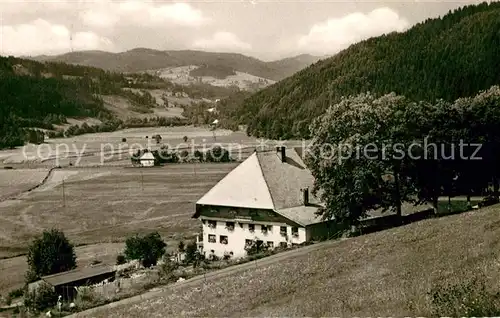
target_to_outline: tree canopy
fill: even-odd
[[[33,241],[29,247],[28,251],[27,260],[29,268],[27,275],[28,283],[36,280],[42,276],[54,274],[70,270],[76,268],[76,257],[73,244],[69,242],[64,233],[56,229],[52,229],[43,232],[41,236]]]
[[[401,213],[401,205],[405,202],[418,204],[428,202],[436,206],[438,197],[442,195],[482,195],[491,182],[494,186],[494,197],[498,197],[498,163],[500,159],[500,129],[497,123],[500,119],[500,87],[494,86],[472,97],[460,98],[453,102],[439,100],[432,104],[427,102],[415,102],[393,93],[378,97],[368,93],[345,98],[330,107],[323,116],[318,117],[311,126],[312,143],[307,153],[307,162],[316,180],[314,191],[319,194],[327,206],[323,213],[325,218],[334,218],[343,223],[353,224],[365,216],[367,211],[376,209],[391,210]]]

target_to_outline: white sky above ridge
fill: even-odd
[[[163,50],[194,49],[209,51],[242,53],[265,60],[276,59],[299,54],[328,55],[334,54],[363,39],[396,31],[400,32],[423,20],[445,14],[448,10],[479,1],[469,2],[429,2],[401,1],[397,2],[317,1],[230,1],[193,1],[185,2],[163,1],[123,1],[101,0],[88,1],[70,0],[45,1],[1,0],[0,5],[0,55],[22,55],[59,54],[75,50],[99,50],[115,52],[128,50],[137,47],[144,47]]]

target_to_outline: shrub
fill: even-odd
[[[187,142],[188,141],[188,137],[186,136],[184,136],[183,139],[184,142]]]
[[[186,264],[190,264],[194,262],[195,262],[197,254],[197,247],[196,242],[192,241],[188,243],[185,249],[185,257],[184,261]]]
[[[63,232],[53,229],[52,230],[43,232],[42,236],[33,241],[28,250],[27,260],[29,268],[26,278],[29,283],[38,279],[39,277],[66,271],[76,268],[76,257],[73,245],[68,241]]]
[[[80,308],[92,307],[94,305],[100,304],[102,300],[100,296],[90,287],[84,286],[86,287],[79,287],[77,295],[75,301],[74,301],[77,307]]]
[[[126,138],[122,138],[122,142],[127,142],[127,139]]]
[[[116,261],[116,265],[121,265],[126,263],[126,259],[124,255],[123,254],[119,254],[118,256],[117,254]]]
[[[432,289],[430,293],[434,315],[442,317],[444,316],[453,317],[475,317],[496,316],[500,315],[500,297],[499,293],[494,293],[487,291],[486,287],[485,278],[477,278],[451,286],[437,286]]]
[[[255,255],[267,250],[267,248],[262,241],[256,241],[254,240],[251,245],[245,247],[245,249],[247,253],[247,255]]]
[[[48,308],[51,308],[55,306],[57,302],[58,296],[49,284],[43,282],[35,289],[27,292],[24,298],[24,304],[27,309],[32,312],[37,313],[42,311]]]
[[[165,261],[166,262],[162,264],[160,270],[160,276],[163,277],[168,277],[180,266],[175,262],[171,261],[170,259],[166,259]]]
[[[219,146],[215,146],[206,153],[206,158],[205,158],[207,162],[230,162],[231,160],[230,156],[229,151]]]
[[[8,297],[12,298],[13,299],[23,296],[24,292],[24,288],[19,288],[14,290],[13,290],[9,292]]]
[[[180,241],[178,247],[178,248],[180,252],[184,252],[185,248],[185,245],[183,241]]]
[[[126,247],[124,253],[128,260],[140,260],[144,267],[149,267],[157,264],[158,259],[165,254],[166,245],[157,231],[144,236],[137,235],[127,238],[126,243]]]

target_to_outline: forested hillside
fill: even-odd
[[[308,127],[313,119],[324,112],[328,106],[339,101],[342,97],[368,91],[377,95],[394,92],[415,100],[433,100],[440,98],[451,101],[461,96],[471,96],[482,90],[500,82],[500,2],[464,7],[449,13],[442,18],[430,19],[417,25],[403,33],[394,33],[370,39],[351,46],[333,57],[319,62],[278,83],[260,91],[244,101],[236,111],[232,110],[232,119],[238,123],[248,123],[248,134],[273,138],[308,137],[309,132]]]
[[[34,142],[43,141],[43,135],[39,129],[54,130],[54,125],[66,124],[69,117],[90,117],[98,119],[103,123],[95,126],[72,126],[64,131],[49,131],[48,136],[61,137],[90,132],[111,131],[118,129],[143,125],[167,125],[186,124],[187,122],[178,118],[131,118],[125,122],[119,119],[106,107],[102,96],[109,95],[120,96],[128,100],[136,113],[152,113],[152,108],[165,106],[157,104],[156,100],[147,89],[158,89],[173,92],[183,92],[194,98],[223,98],[235,93],[234,88],[224,88],[201,84],[194,84],[190,86],[181,86],[148,74],[122,74],[91,67],[52,62],[43,63],[14,57],[0,57],[0,148],[19,146],[27,141]]]

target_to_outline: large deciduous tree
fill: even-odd
[[[323,213],[324,218],[334,218],[338,221],[347,225],[355,224],[359,219],[365,216],[367,211],[376,209],[391,210],[401,213],[401,202],[412,201],[413,188],[408,178],[400,177],[404,164],[405,148],[412,139],[403,126],[406,115],[405,111],[409,103],[404,97],[390,94],[378,98],[369,93],[347,98],[329,108],[325,114],[314,121],[310,128],[313,139],[306,159],[316,180],[314,192],[319,194],[327,206]]]
[[[53,274],[70,270],[76,268],[76,256],[74,251],[74,247],[65,236],[64,233],[56,229],[51,229],[53,230],[44,231],[41,237],[35,239],[29,247],[28,251],[27,260],[29,268],[27,275],[27,281],[31,282],[36,280],[42,276]]]

